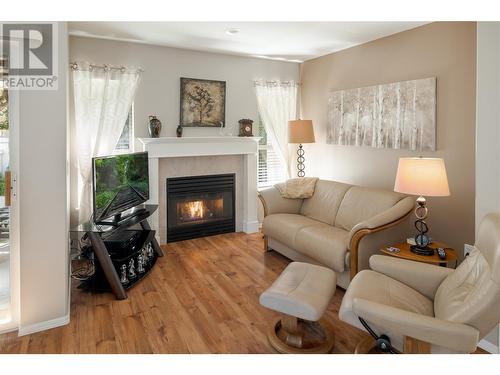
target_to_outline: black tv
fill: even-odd
[[[107,218],[114,217],[113,222],[118,222],[123,212],[141,204],[149,199],[148,152],[135,153],[93,158],[93,194],[94,222],[99,223],[104,223]]]

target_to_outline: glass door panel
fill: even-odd
[[[9,169],[10,161],[9,136],[9,98],[8,91],[3,87],[3,83],[0,79],[0,330],[3,324],[11,322],[11,288],[10,281],[11,277],[10,270],[11,259],[10,232],[10,214],[11,198],[10,200],[11,173]],[[0,57],[0,77],[6,74],[6,59]]]

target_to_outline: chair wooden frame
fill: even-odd
[[[278,352],[284,354],[325,354],[330,352],[334,345],[334,335],[325,328],[318,322],[307,321],[290,315],[283,314],[280,318],[271,325],[268,332],[268,340],[272,347]],[[315,345],[308,345],[306,337],[312,335],[315,339]]]
[[[404,215],[396,220],[381,226],[373,228],[364,228],[359,230],[352,235],[349,246],[350,256],[350,279],[352,280],[359,271],[359,245],[361,241],[364,237],[384,230],[395,226],[401,223],[406,220],[409,215],[414,211],[410,210]]]

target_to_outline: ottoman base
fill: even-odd
[[[320,354],[329,353],[332,349],[334,345],[334,336],[330,333],[317,322],[311,322],[287,315],[283,315],[270,328],[268,334],[268,339],[272,347],[280,353],[289,354]]]

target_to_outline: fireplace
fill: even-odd
[[[167,204],[167,243],[172,242],[235,231],[235,174],[212,175],[167,178],[166,190]]]

